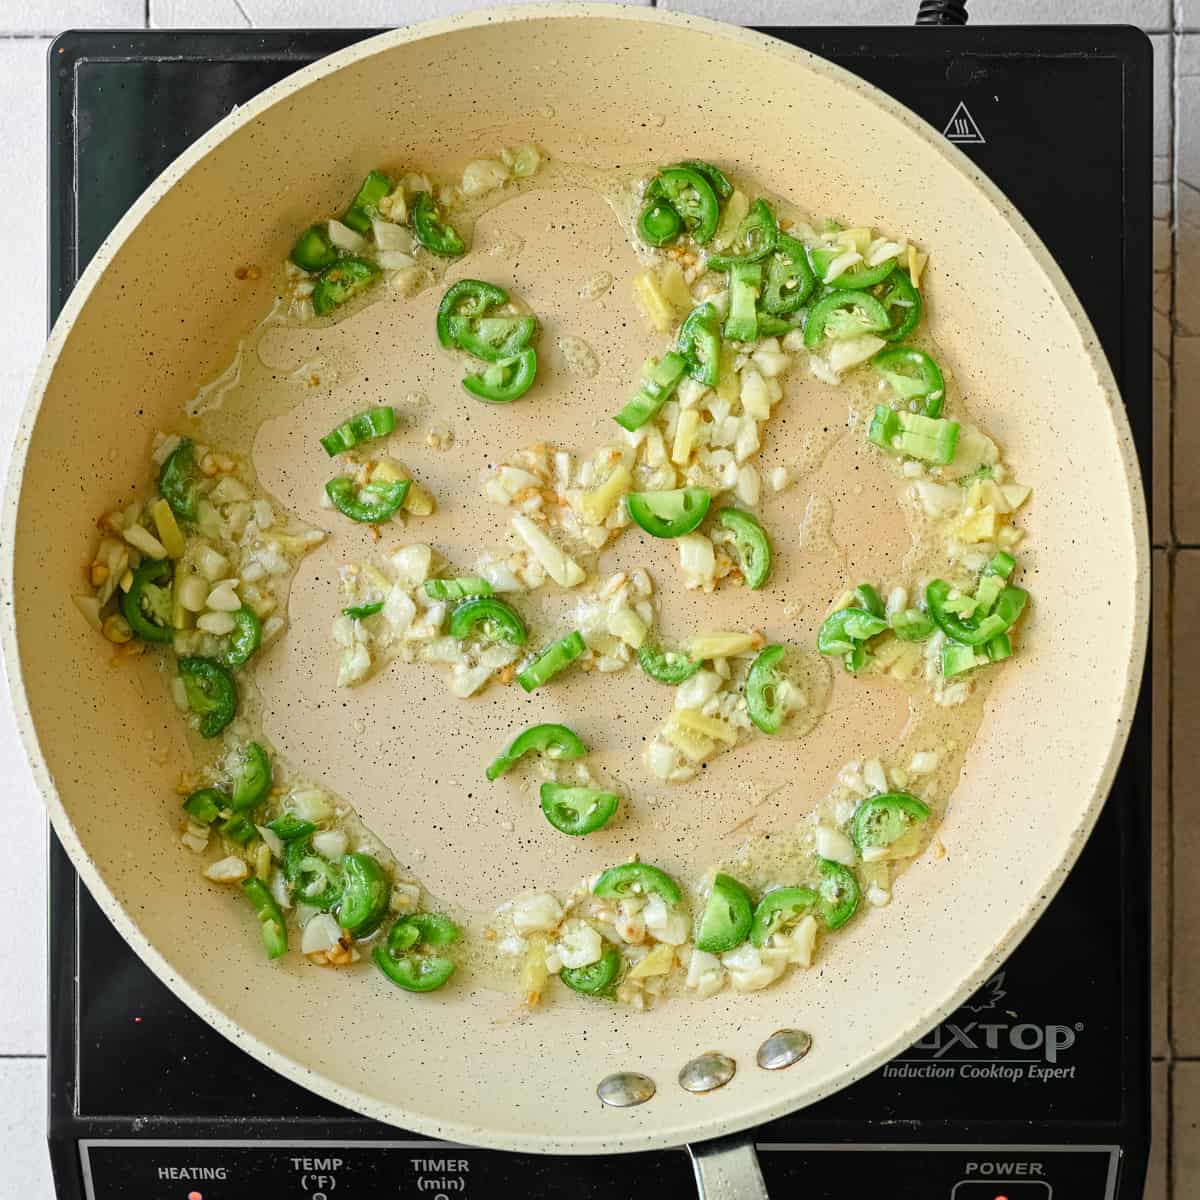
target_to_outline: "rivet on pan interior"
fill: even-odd
[[[812,1039],[808,1033],[797,1029],[781,1029],[776,1031],[765,1040],[759,1048],[756,1056],[758,1065],[766,1070],[776,1070],[788,1067],[802,1059],[811,1049]]]
[[[644,1075],[633,1072],[618,1072],[604,1078],[597,1087],[597,1095],[604,1104],[615,1107],[631,1107],[647,1102],[654,1096],[656,1089],[655,1081]]]
[[[711,1051],[700,1055],[690,1061],[681,1069],[678,1078],[681,1087],[692,1093],[704,1093],[722,1087],[732,1079],[736,1070],[736,1065],[733,1059],[719,1052]]]

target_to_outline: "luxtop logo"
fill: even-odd
[[[1082,1021],[1072,1024],[1041,1024],[1019,1020],[1015,1012],[1000,1007],[1007,995],[1003,970],[991,978],[971,1001],[883,1069],[885,1078],[949,1079],[1050,1082],[1075,1078],[1076,1064],[1063,1061],[1084,1029]]]

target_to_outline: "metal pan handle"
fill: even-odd
[[[760,1167],[752,1131],[686,1146],[692,1162],[700,1200],[770,1200]]]

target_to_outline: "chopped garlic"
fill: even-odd
[[[250,871],[248,866],[244,859],[234,854],[211,864],[204,872],[205,877],[214,882],[226,884],[237,883],[249,877]]]
[[[586,578],[585,572],[571,557],[557,547],[544,532],[527,517],[519,514],[512,518],[512,528],[544,568],[549,576],[561,587],[568,588],[576,586]]]
[[[852,841],[842,832],[820,824],[815,831],[816,852],[819,856],[849,867],[856,865],[857,855]]]
[[[739,991],[757,991],[768,986],[781,976],[787,965],[787,955],[774,951],[761,951],[748,943],[721,956],[721,962],[727,971],[733,987]]]
[[[552,932],[562,919],[563,913],[562,907],[556,898],[548,894],[529,894],[513,901],[511,912],[513,924],[518,933],[525,935],[537,931]]]
[[[708,632],[694,636],[689,645],[689,655],[696,660],[701,660],[732,657],[756,650],[762,646],[762,635],[740,632]]]
[[[698,992],[701,998],[707,998],[719,991],[724,985],[726,974],[722,961],[717,956],[694,948],[690,957],[685,986]]]
[[[668,906],[662,897],[656,894],[648,896],[643,912],[646,929],[657,941],[673,946],[682,945],[687,941],[690,933],[689,924],[686,914],[673,906]]]
[[[590,925],[580,919],[572,919],[565,924],[556,944],[551,948],[551,952],[556,954],[562,966],[571,969],[576,969],[588,966],[599,961],[603,953],[603,944],[600,934]]]

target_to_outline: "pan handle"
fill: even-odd
[[[751,1131],[686,1146],[692,1162],[700,1200],[769,1200],[755,1146],[754,1135]]]

